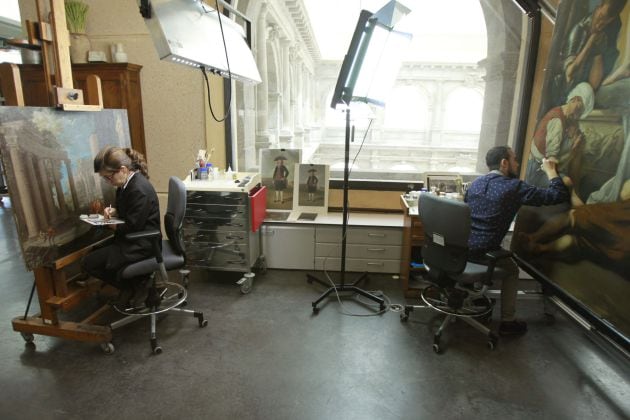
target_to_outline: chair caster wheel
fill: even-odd
[[[28,333],[22,332],[20,334],[26,343],[32,343],[34,340],[34,336],[32,333]]]
[[[155,339],[151,339],[151,343],[152,353],[157,355],[162,353],[162,347],[157,344],[157,340]]]
[[[241,286],[240,289],[242,294],[247,294],[251,292],[255,275],[254,273],[245,273],[242,278],[238,281],[237,280],[237,284]]]
[[[313,306],[313,314],[317,315],[319,312],[320,308],[319,308],[315,306]]]
[[[489,350],[493,350],[496,349],[498,342],[498,337],[492,334],[488,336],[490,337],[489,338],[487,344],[487,346]]]
[[[409,314],[405,312],[400,314],[400,318],[401,322],[406,322],[408,320],[409,316]]]
[[[200,328],[203,328],[207,326],[208,325],[208,321],[205,319],[204,318],[203,313],[199,312],[195,312],[197,313],[194,313],[194,317],[198,319],[198,324]]]
[[[434,338],[434,342],[432,346],[434,353],[439,354],[441,353],[442,349],[440,345],[440,335],[435,335]]]
[[[101,346],[101,350],[106,354],[109,355],[113,354],[115,350],[114,346],[111,342],[107,342],[105,343],[101,343],[100,348]]]

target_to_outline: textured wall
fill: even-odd
[[[206,123],[207,108],[203,78],[199,71],[159,60],[135,0],[84,0],[90,7],[87,28],[87,33],[91,41],[92,49],[105,51],[109,54],[111,44],[122,43],[129,61],[143,66],[141,73],[144,121],[147,155],[152,183],[156,188],[164,205],[168,185],[168,177],[174,175],[183,178],[190,170],[198,149],[215,147],[214,161],[223,167],[225,159],[223,125],[214,122]],[[210,75],[214,111],[223,114],[222,101],[222,79]],[[20,0],[22,19],[36,20],[35,0]]]

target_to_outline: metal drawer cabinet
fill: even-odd
[[[248,192],[197,190],[188,187],[186,211],[183,223],[183,233],[186,249],[187,265],[194,268],[242,272],[246,274],[243,279],[247,278],[249,283],[240,285],[243,293],[249,292],[253,275],[250,270],[255,266],[260,255],[260,242],[257,234],[252,232],[251,225],[251,204]]]

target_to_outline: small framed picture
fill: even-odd
[[[458,193],[458,182],[461,182],[461,177],[456,174],[437,174],[427,173],[426,176],[425,188],[429,191],[434,191],[440,193]]]
[[[295,164],[296,180],[293,193],[294,201],[293,206],[295,210],[311,213],[316,213],[320,214],[327,213],[328,205],[329,181],[329,165],[315,164]]]
[[[295,181],[297,178],[294,172],[294,165],[300,163],[301,155],[301,149],[285,149],[261,149],[260,154],[261,184],[267,187],[268,191],[267,195],[266,208],[272,210],[285,210],[292,211],[294,200],[293,194]]]

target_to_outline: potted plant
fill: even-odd
[[[65,11],[67,26],[70,33],[75,34],[85,34],[86,30],[87,17],[87,13],[89,9],[88,5],[79,0],[65,0]]]
[[[79,0],[65,0],[65,11],[67,27],[70,33],[70,39],[71,43],[70,52],[70,56],[72,63],[86,63],[88,53],[91,47],[90,42],[86,34],[87,14],[90,6]]]

